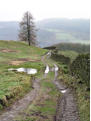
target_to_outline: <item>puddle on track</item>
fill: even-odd
[[[65,93],[67,92],[67,88],[66,90],[65,87],[61,84],[60,86],[59,82],[55,81],[55,83],[55,84],[60,91],[60,92],[64,94]],[[55,63],[54,65],[55,76],[55,80],[57,79],[58,73],[59,68],[58,67]]]
[[[57,65],[55,64],[54,63],[55,71],[56,73],[59,69]]]
[[[13,69],[15,68],[11,68],[7,70],[10,71],[15,71],[20,72],[24,72],[28,74],[36,74],[37,73],[37,69],[29,68],[21,68]]]
[[[67,92],[66,88],[65,90],[61,90],[61,93],[66,93]]]
[[[45,70],[45,74],[47,74],[49,71],[49,66],[47,65]]]

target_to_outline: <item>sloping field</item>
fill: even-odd
[[[27,44],[21,42],[5,41],[0,41],[0,109],[1,109],[7,106],[12,102],[15,100],[16,100],[21,97],[27,92],[32,89],[32,76],[25,73],[20,73],[13,71],[8,71],[9,68],[19,68],[23,67],[28,68],[34,68],[38,70],[38,74],[39,74],[41,70],[44,66],[42,62],[41,61],[41,56],[48,50],[43,50],[43,49],[31,46],[30,48]]]

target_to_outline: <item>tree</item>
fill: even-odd
[[[31,13],[27,11],[24,15],[22,21],[20,23],[20,28],[19,39],[22,41],[27,41],[30,47],[30,45],[35,45],[36,43],[36,32],[35,25],[33,19],[34,21],[32,14]]]

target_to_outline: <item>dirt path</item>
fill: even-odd
[[[69,89],[60,82],[60,84],[57,80],[58,73],[58,69],[57,65],[54,64],[55,70],[55,77],[53,82],[57,87],[60,92],[61,94],[62,92],[62,96],[59,98],[57,107],[56,112],[56,116],[54,121],[81,121],[79,120],[79,116],[78,114],[76,102],[71,89]],[[14,118],[21,112],[25,109],[27,108],[31,101],[31,104],[35,98],[36,100],[36,98],[38,95],[38,93],[40,89],[40,83],[39,85],[40,80],[35,80],[34,83],[34,89],[31,91],[23,98],[14,104],[12,104],[14,105],[10,107],[8,111],[7,109],[0,117],[0,121],[14,121]],[[45,66],[46,64],[45,59],[43,56],[42,61],[44,61]],[[48,57],[47,55],[47,59],[51,56],[50,52],[49,55],[47,52]]]
[[[62,96],[60,98],[59,96],[58,103],[56,110],[56,116],[54,120],[55,121],[80,121],[78,113],[77,106],[74,96],[71,89],[69,89],[61,82],[59,83],[58,79],[57,81],[58,73],[58,69],[59,69],[55,63],[54,66],[55,70],[54,68],[55,75],[53,83],[54,83],[60,92],[61,94],[62,92]],[[47,59],[51,56],[51,52],[47,52],[49,53],[46,55],[48,55],[46,59]]]
[[[79,118],[77,107],[76,102],[71,89],[69,89],[65,86],[64,86],[61,81],[60,84],[57,80],[57,75],[58,75],[56,70],[55,74],[55,78],[54,83],[57,87],[58,89],[62,94],[63,95],[59,98],[57,107],[56,112],[56,116],[55,121],[80,121]]]
[[[41,80],[35,80],[33,85],[34,89],[28,93],[25,97],[18,101],[14,104],[1,115],[0,116],[0,121],[13,121],[14,119],[17,115],[18,114],[26,108],[27,108],[27,107],[37,96],[40,88],[39,81]]]

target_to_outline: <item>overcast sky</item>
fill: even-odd
[[[89,18],[90,16],[90,0],[0,0],[0,21],[20,21],[24,12],[29,11],[32,13],[35,19],[36,20],[40,20],[50,18]]]

